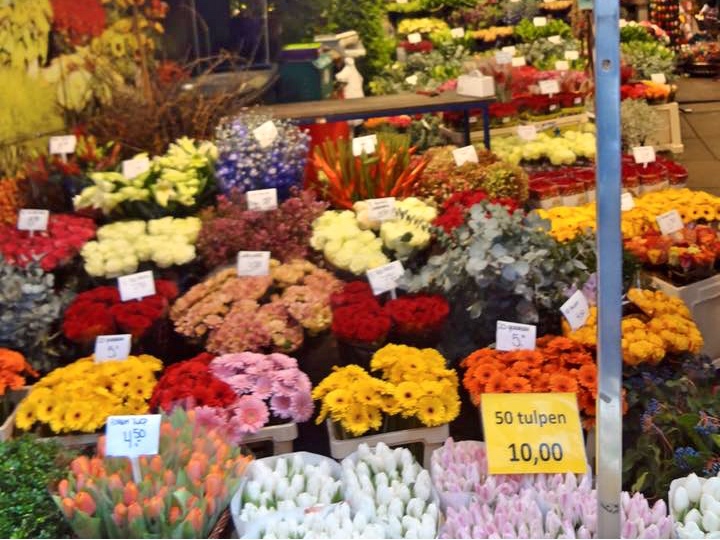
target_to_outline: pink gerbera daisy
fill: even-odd
[[[292,418],[292,412],[291,408],[292,406],[291,397],[288,395],[283,395],[277,394],[272,397],[270,401],[270,405],[272,412],[276,417],[285,419]]]
[[[312,398],[308,392],[297,392],[291,397],[292,413],[293,419],[297,422],[304,422],[310,419],[314,410],[314,406]]]
[[[263,401],[253,396],[242,396],[237,402],[233,410],[236,419],[238,423],[238,428],[244,433],[254,433],[261,429],[266,424],[269,419],[269,410]]]
[[[261,375],[256,378],[252,387],[252,391],[253,395],[259,399],[263,400],[269,398],[271,395],[273,387],[273,382],[271,378],[265,375]]]

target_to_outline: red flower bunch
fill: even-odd
[[[346,284],[341,292],[332,294],[330,301],[333,315],[332,330],[337,338],[347,341],[357,341],[365,343],[380,343],[384,341],[392,327],[392,320],[374,296],[370,287],[366,282],[356,281]]]
[[[204,406],[225,408],[233,404],[237,399],[236,393],[230,386],[213,375],[208,364],[214,357],[205,352],[195,357],[173,365],[167,368],[155,387],[149,403],[151,410],[161,410],[169,412],[177,405],[183,405],[190,408]]]
[[[88,42],[90,38],[99,36],[104,31],[106,20],[106,14],[99,0],[52,0],[53,20],[53,29],[66,36],[72,45],[80,45]]]
[[[518,114],[518,108],[516,104],[511,102],[507,103],[503,102],[496,102],[489,105],[489,114],[491,118],[499,118],[512,117]]]
[[[404,296],[389,301],[385,304],[384,308],[391,318],[397,332],[402,335],[420,335],[440,331],[449,314],[449,305],[446,299],[439,295],[418,294]]]
[[[482,189],[468,190],[455,193],[443,203],[441,210],[437,218],[433,222],[433,226],[442,228],[448,234],[465,222],[467,213],[472,206],[488,199],[488,194]],[[503,205],[511,212],[517,210],[519,206],[517,201],[509,197],[494,198],[490,202]]]
[[[110,286],[102,286],[79,294],[65,312],[62,327],[64,335],[71,341],[83,344],[89,344],[99,335],[113,334],[118,332],[131,334],[134,339],[140,339],[156,321],[167,314],[170,302],[178,296],[178,289],[174,282],[163,280],[155,280],[156,294],[136,301],[121,302],[118,288]]]
[[[34,260],[38,260],[44,271],[51,271],[73,258],[84,244],[95,236],[96,226],[91,219],[69,215],[51,215],[48,222],[48,227],[46,231],[35,231],[32,235],[27,231],[19,231],[15,225],[0,224],[0,252],[9,264],[24,267]]]

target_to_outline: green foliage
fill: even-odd
[[[623,144],[623,148],[627,150],[637,146],[642,146],[647,142],[648,138],[654,134],[660,126],[660,118],[653,108],[643,100],[627,99],[621,103],[621,132]]]
[[[527,43],[534,41],[540,38],[546,38],[550,36],[558,35],[563,38],[567,39],[572,37],[572,28],[566,23],[558,19],[550,19],[545,26],[535,26],[531,20],[527,19],[523,19],[515,28],[514,33],[522,42]]]
[[[314,0],[310,3],[306,0],[273,0],[270,5],[279,19],[282,31],[281,36],[283,44],[310,42],[318,32],[327,16],[327,9],[332,0]]]
[[[649,42],[655,40],[654,36],[645,27],[635,24],[628,24],[620,29],[620,43],[627,43],[637,41]]]
[[[0,521],[0,538],[71,538],[72,534],[63,516],[52,499],[48,490],[49,485],[60,480],[66,472],[66,468],[71,458],[68,451],[53,443],[40,443],[26,435],[21,438],[0,443]]]
[[[517,49],[521,55],[525,57],[527,63],[541,70],[554,70],[556,62],[560,60],[565,60],[565,53],[568,51],[580,51],[581,46],[579,41],[573,38],[564,39],[558,43],[554,43],[546,38],[540,38],[528,43],[518,45]],[[586,63],[586,59],[582,57],[568,62],[571,69],[584,70]]]
[[[647,80],[651,79],[652,74],[663,73],[670,80],[672,79],[676,69],[676,57],[674,52],[669,48],[656,41],[649,42],[639,41],[621,44],[621,53],[623,62],[633,67],[637,78]]]
[[[422,7],[426,10],[435,10],[445,8],[450,9],[454,9],[464,7],[470,7],[475,6],[476,0],[421,0]]]

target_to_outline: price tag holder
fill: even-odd
[[[501,48],[501,51],[504,52],[508,53],[512,56],[514,56],[516,53],[516,47],[511,45],[512,46],[505,46]]]
[[[138,415],[108,416],[106,426],[106,445],[105,452],[106,456],[127,457],[131,460],[133,476],[136,483],[140,483],[142,479],[138,456],[159,454],[159,443],[161,419],[160,413],[151,415]]]
[[[463,147],[452,150],[452,154],[456,164],[458,167],[463,165],[466,163],[479,163],[478,153],[473,145]]]
[[[555,79],[545,80],[539,81],[539,86],[541,94],[548,95],[558,94],[560,90],[558,81]]]
[[[500,51],[495,54],[495,60],[498,65],[503,65],[512,64],[512,54],[508,52]]]
[[[547,18],[545,17],[534,17],[532,22],[534,26],[538,27],[542,27],[547,25]]]
[[[150,160],[146,157],[137,158],[122,161],[122,174],[127,179],[131,179],[141,175],[148,171],[150,168]]]
[[[549,42],[554,44],[558,44],[562,43],[563,40],[561,36],[559,35],[551,35],[553,36],[549,36],[548,39]]]
[[[535,350],[536,346],[536,326],[511,322],[502,321],[498,320],[496,328],[496,349],[500,351],[529,350]]]
[[[239,277],[250,277],[265,276],[269,275],[270,251],[239,251],[237,257],[237,272]]]
[[[655,74],[651,74],[651,81],[654,83],[663,84],[667,84],[667,79],[664,73],[653,73]]]
[[[555,69],[558,71],[567,71],[570,69],[569,62],[566,60],[557,60],[555,64]]]
[[[565,51],[564,56],[566,60],[570,61],[574,61],[579,59],[579,52],[574,50],[568,50],[570,51]]]
[[[268,121],[253,130],[253,135],[263,149],[272,145],[278,136],[278,130],[273,121]]]
[[[20,209],[18,214],[17,229],[31,232],[47,230],[49,218],[49,210],[41,209]]]
[[[621,195],[621,211],[625,212],[631,210],[635,207],[634,199],[631,193],[627,192]]]
[[[655,217],[662,235],[671,235],[682,230],[684,228],[684,224],[682,218],[677,210],[673,209]]]
[[[62,136],[54,136],[49,138],[49,153],[55,155],[60,155],[65,156],[74,153],[77,145],[77,137],[74,135],[64,135]]]
[[[465,29],[462,27],[451,28],[451,36],[456,39],[461,39],[465,37]]]
[[[418,76],[417,74],[413,74],[413,75],[406,77],[405,82],[410,85],[413,86],[417,85],[418,81]]]
[[[589,305],[587,299],[583,293],[578,290],[559,308],[570,325],[573,331],[577,330],[585,325],[589,317],[590,313]]]
[[[131,349],[131,334],[122,334],[120,335],[101,335],[96,337],[94,351],[94,363],[100,363],[111,361],[119,361],[128,359]]]
[[[408,35],[407,37],[410,44],[417,44],[421,42],[422,40],[422,35],[419,33],[415,32]]]
[[[645,165],[648,163],[655,162],[656,158],[655,148],[652,146],[633,147],[632,150],[633,156],[636,163]]]
[[[277,189],[273,188],[249,191],[246,194],[247,205],[249,210],[260,211],[268,211],[278,209],[278,204]]]
[[[521,125],[517,127],[517,133],[520,138],[526,141],[531,141],[537,139],[537,127],[533,124],[528,125]]]
[[[121,301],[124,302],[137,299],[138,300],[156,294],[155,283],[152,271],[145,271],[118,277],[118,285]]]
[[[366,273],[374,295],[379,295],[397,288],[397,281],[404,273],[404,269],[400,261],[393,262],[367,271]]]
[[[388,197],[384,198],[369,199],[366,201],[368,209],[368,220],[381,222],[396,219],[395,204],[395,197]]]
[[[586,473],[588,468],[576,395],[572,393],[487,393],[482,396],[481,406],[482,420],[487,452],[489,474]]]
[[[369,135],[365,136],[353,138],[352,143],[353,156],[360,156],[364,153],[366,154],[370,154],[374,153],[377,145],[377,135]]]
[[[526,61],[525,57],[521,56],[519,57],[513,57],[511,63],[512,67],[522,67],[526,65]]]

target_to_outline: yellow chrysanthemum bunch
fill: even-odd
[[[130,356],[127,360],[95,363],[92,356],[80,359],[70,365],[56,369],[35,384],[30,392],[19,405],[15,425],[22,430],[30,430],[37,423],[45,424],[53,433],[84,432],[94,432],[103,426],[110,415],[145,414],[148,410],[148,401],[156,383],[155,373],[162,369],[162,362],[152,355]]]
[[[445,367],[445,359],[434,349],[419,349],[402,345],[388,345],[375,354],[371,363],[371,370],[382,372],[382,379],[374,377],[358,365],[338,367],[313,390],[313,398],[322,401],[321,410],[315,422],[320,423],[328,416],[352,435],[359,436],[372,429],[380,429],[385,415],[398,415],[404,418],[416,417],[425,426],[442,425],[454,419],[459,413],[458,377],[455,371]]]
[[[623,361],[630,366],[644,363],[658,364],[668,353],[699,353],[703,345],[702,335],[693,320],[687,307],[680,299],[668,296],[664,292],[639,289],[629,289],[628,299],[642,311],[644,317],[633,315],[624,318],[621,323]],[[585,326],[573,332],[565,320],[563,323],[563,333],[568,337],[585,345],[596,346],[597,324],[597,307],[591,307],[590,316]]]
[[[686,189],[669,189],[643,195],[635,199],[635,207],[629,211],[623,212],[621,225],[623,238],[628,239],[636,236],[640,236],[649,230],[659,230],[656,220],[657,216],[674,209],[678,211],[685,224],[701,219],[712,221],[720,217],[720,198],[705,192]],[[595,202],[579,207],[558,207],[547,210],[537,210],[541,217],[552,221],[551,235],[562,242],[571,239],[589,228],[594,230],[596,225]]]

